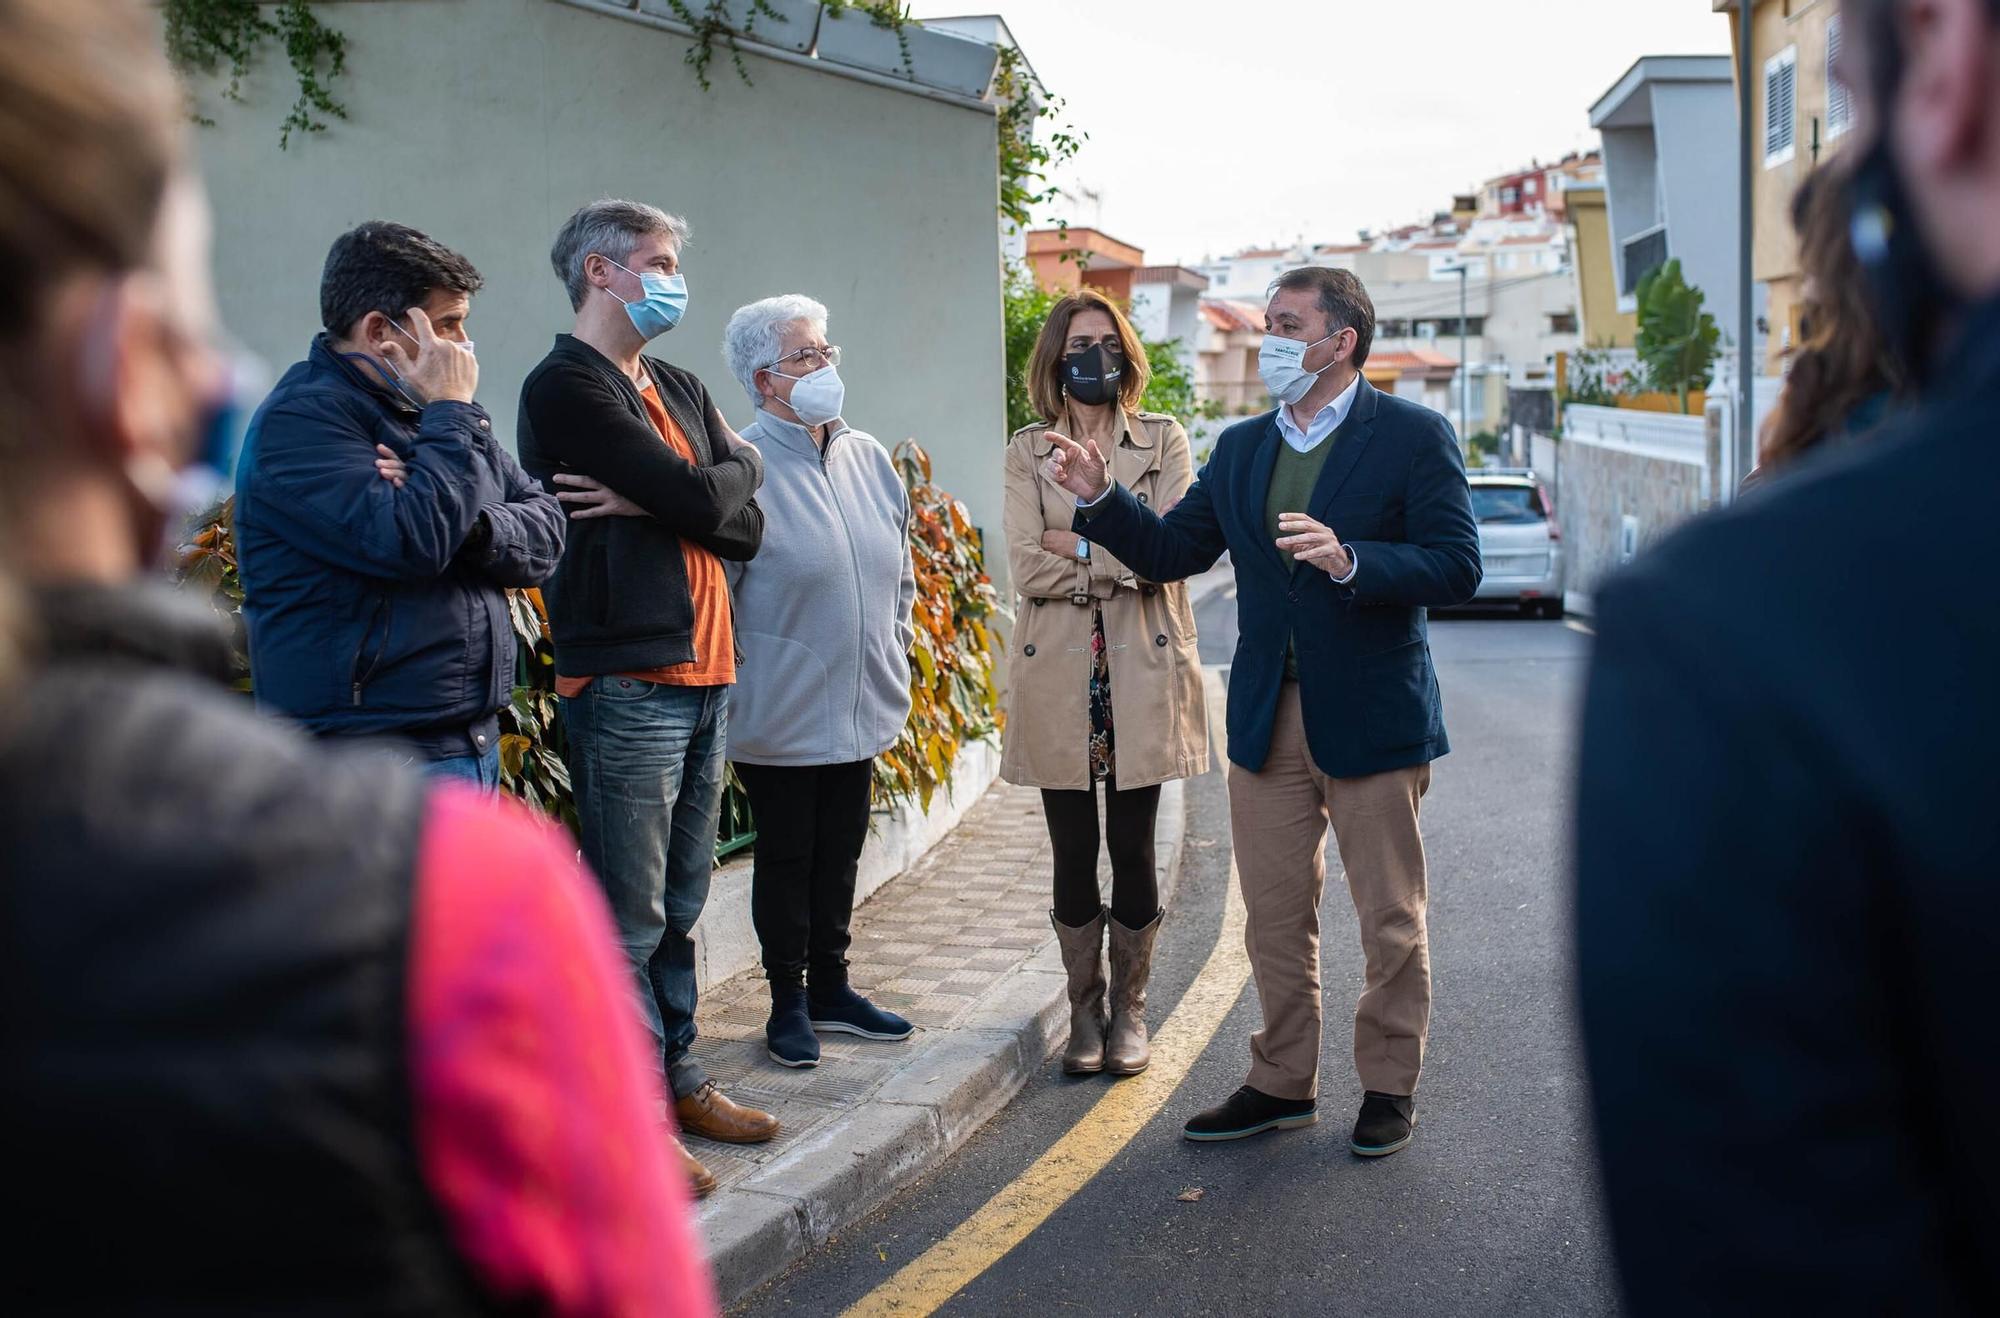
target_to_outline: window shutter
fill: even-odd
[[[1837,67],[1842,37],[1842,21],[1838,15],[1829,19],[1825,67],[1827,91],[1827,124],[1829,137],[1846,132],[1852,121],[1852,101],[1850,91],[1837,75]]]
[[[1792,158],[1795,143],[1796,107],[1796,51],[1789,50],[1767,62],[1765,69],[1766,87],[1766,115],[1765,158],[1767,165],[1776,165]]]

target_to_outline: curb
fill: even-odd
[[[719,1297],[725,1306],[734,1304],[936,1166],[1011,1100],[1067,1037],[1067,995],[1059,948],[1052,938],[1000,981],[962,1023],[923,1048],[866,1103],[748,1178],[713,1198],[699,1216]],[[1176,780],[1163,785],[1155,839],[1161,904],[1169,907],[1179,878],[1185,834],[1185,787]]]

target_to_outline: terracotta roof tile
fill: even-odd
[[[1213,326],[1225,332],[1263,332],[1263,308],[1247,303],[1229,299],[1204,299],[1200,304],[1201,315]]]

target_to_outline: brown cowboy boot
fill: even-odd
[[[1103,954],[1105,915],[1101,909],[1094,919],[1079,927],[1064,926],[1051,915],[1068,978],[1068,994],[1071,1006],[1070,1038],[1062,1060],[1066,1074],[1098,1074],[1104,1067],[1106,1021],[1104,1013],[1105,981]]]
[[[1164,915],[1163,911],[1141,929],[1129,929],[1114,918],[1109,918],[1110,970],[1110,1027],[1104,1055],[1104,1069],[1115,1075],[1127,1076],[1142,1073],[1150,1064],[1150,1046],[1144,1014],[1147,989],[1156,937]]]

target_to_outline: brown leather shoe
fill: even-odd
[[[708,1081],[692,1094],[675,1101],[675,1114],[680,1127],[685,1132],[724,1143],[751,1144],[769,1141],[779,1133],[780,1121],[771,1114],[737,1104],[722,1094],[713,1081]]]
[[[693,1194],[698,1199],[708,1197],[717,1187],[717,1179],[686,1147],[678,1138],[672,1138],[672,1144],[683,1173],[688,1177]]]

